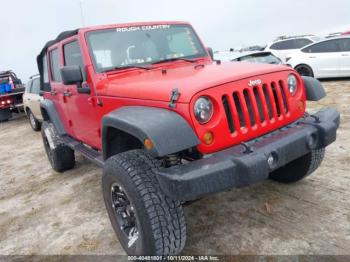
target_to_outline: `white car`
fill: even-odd
[[[293,52],[290,56],[286,58],[287,64],[295,69],[300,75],[307,76],[311,76],[317,78],[346,77],[350,77],[350,36],[343,36],[339,37],[336,37],[306,46],[300,50]]]
[[[274,55],[270,52],[262,51],[248,51],[240,52],[224,51],[214,52],[214,59],[218,60],[227,61],[247,62],[254,63],[278,64],[282,64],[282,61],[278,57]]]
[[[43,99],[43,97],[39,95],[40,89],[40,79],[39,75],[36,75],[31,77],[26,86],[25,92],[23,96],[23,100],[24,108],[26,115],[28,116],[29,122],[31,126],[34,131],[40,131],[41,127],[41,123],[43,120],[40,108],[40,103]]]
[[[271,52],[277,56],[283,61],[285,61],[286,57],[291,53],[296,50],[300,49],[308,45],[322,40],[324,38],[317,36],[305,36],[301,37],[293,37],[281,40],[275,41],[271,43],[266,47],[264,51],[269,51]]]

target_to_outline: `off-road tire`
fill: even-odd
[[[180,253],[184,247],[186,239],[186,230],[185,219],[181,202],[173,200],[164,195],[155,176],[154,170],[161,166],[161,162],[153,158],[143,150],[131,150],[111,157],[106,161],[103,174],[102,181],[103,194],[106,207],[111,223],[120,242],[128,255],[175,255]],[[111,186],[116,183],[121,186],[127,195],[135,213],[137,229],[139,232],[139,237],[131,247],[128,247],[128,239],[120,227],[121,226],[118,222],[112,201]]]
[[[297,159],[278,169],[272,172],[269,177],[273,180],[283,183],[293,183],[298,181],[310,175],[319,167],[322,162],[324,158],[325,153],[325,149],[323,148],[321,149],[313,150],[309,153]]]
[[[298,75],[305,76],[314,77],[314,75],[313,71],[311,67],[305,64],[301,64],[297,66],[296,65],[295,70],[300,74]]]
[[[28,119],[31,127],[33,130],[37,132],[41,130],[41,123],[36,119],[34,115],[31,111],[32,110],[28,109],[27,112]]]
[[[73,168],[75,164],[75,155],[73,150],[62,142],[57,133],[52,123],[44,121],[42,124],[41,132],[43,140],[45,150],[52,168],[57,172],[63,172]],[[46,134],[47,130],[50,134],[54,148],[51,148],[48,138]]]

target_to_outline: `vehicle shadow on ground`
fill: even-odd
[[[330,78],[318,79],[322,82],[337,82],[350,81],[350,77],[345,77],[343,78]]]

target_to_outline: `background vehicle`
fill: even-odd
[[[24,92],[24,88],[21,81],[14,72],[10,71],[4,71],[0,73],[0,121],[6,121],[11,118],[13,112],[18,114],[23,108],[23,101],[22,96]]]
[[[222,52],[216,52],[214,53],[214,57],[216,60],[229,61],[247,62],[256,63],[277,64],[282,64],[282,63],[281,59],[274,55],[270,52],[238,52],[224,51]]]
[[[31,126],[34,131],[39,131],[41,127],[41,123],[43,119],[41,113],[40,107],[40,103],[43,99],[43,97],[39,95],[40,89],[40,75],[36,75],[31,77],[26,86],[24,95],[23,96],[24,110],[27,116],[28,116],[29,122]]]
[[[318,42],[318,41],[322,40],[322,37],[321,37],[310,35],[306,36],[286,37],[284,37],[279,40],[273,42],[267,45],[267,46],[264,51],[269,51],[276,55],[277,56],[284,61],[285,61],[286,56],[287,56],[292,52],[296,50],[306,46],[312,43]]]
[[[326,146],[336,140],[336,131],[339,125],[339,112],[330,108],[324,109],[311,116],[305,114],[306,99],[316,101],[325,96],[325,92],[319,81],[309,77],[302,78],[290,67],[264,64],[215,62],[191,26],[183,22],[153,22],[91,27],[61,33],[55,40],[48,42],[37,58],[44,98],[41,107],[44,120],[41,131],[44,147],[51,165],[55,171],[62,172],[74,168],[76,151],[103,168],[102,191],[109,218],[121,244],[128,254],[151,255],[175,255],[180,253],[186,242],[186,227],[182,203],[235,187],[247,186],[269,178],[284,183],[291,183],[300,180],[314,172],[322,162]]]
[[[312,76],[316,78],[343,77],[350,77],[350,36],[343,36],[341,37],[335,37],[313,44],[307,46],[300,50],[294,52],[287,57],[287,64],[294,68],[301,76]]]
[[[239,49],[240,52],[258,51],[262,51],[266,48],[266,44],[265,46],[256,45],[252,45],[254,46],[246,46]]]

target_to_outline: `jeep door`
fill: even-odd
[[[76,37],[72,37],[62,42],[63,66],[67,66],[78,65],[81,69],[84,81],[83,80],[82,86],[91,88],[91,94],[79,93],[78,90],[77,85],[65,85],[63,86],[69,118],[76,138],[84,143],[96,148],[100,148],[100,125],[97,119],[95,93],[93,88],[93,84],[86,81],[87,78],[82,55],[79,43]]]
[[[60,69],[62,64],[61,53],[61,44],[56,44],[49,48],[47,55],[48,57],[48,76],[44,75],[43,82],[45,86],[46,81],[50,81],[50,91],[47,95],[47,98],[53,102],[56,110],[61,121],[68,135],[74,136],[74,134],[69,114],[66,104],[66,99],[64,93],[64,87],[62,83],[61,78]],[[47,77],[50,79],[48,80],[44,79]]]

